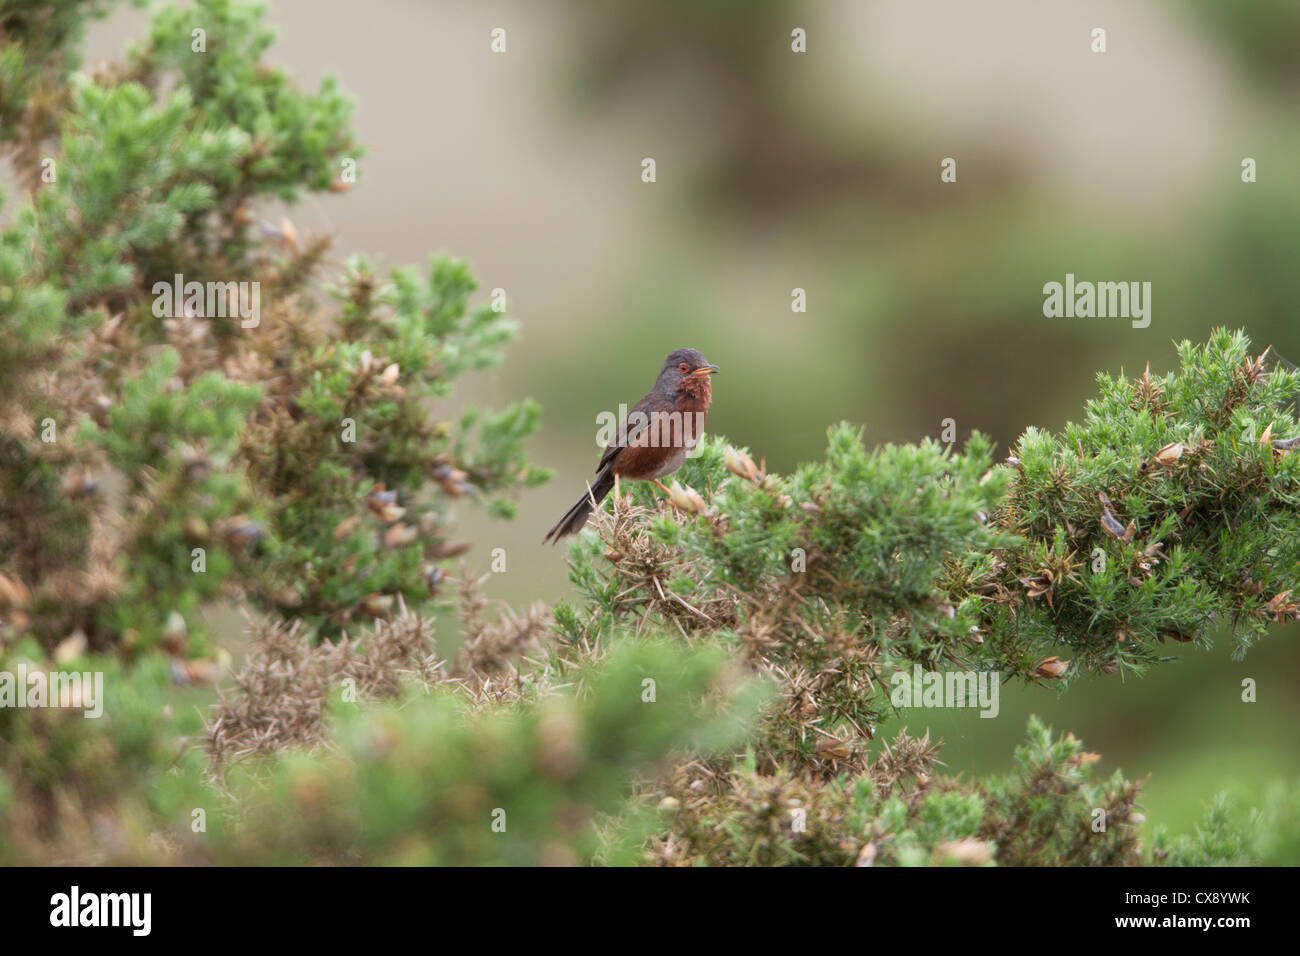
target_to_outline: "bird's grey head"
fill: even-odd
[[[718,372],[718,367],[712,364],[696,349],[683,348],[672,351],[666,358],[656,383],[657,387],[677,391],[681,385],[693,376],[708,376]]]

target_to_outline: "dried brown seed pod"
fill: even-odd
[[[1062,661],[1056,656],[1052,656],[1045,659],[1038,664],[1036,671],[1038,675],[1046,678],[1057,679],[1061,678],[1065,673],[1069,665],[1069,661]]]
[[[1159,449],[1152,458],[1154,462],[1166,468],[1172,468],[1182,456],[1185,450],[1183,443],[1177,441],[1166,445]]]
[[[384,544],[386,548],[394,549],[402,547],[415,541],[418,536],[418,529],[399,521],[388,528],[384,535]]]
[[[669,488],[669,501],[678,510],[688,514],[705,514],[707,506],[702,497],[693,489],[688,486],[683,486],[676,479]]]
[[[749,481],[757,483],[762,477],[760,470],[750,456],[728,444],[724,450],[724,463],[728,470],[739,477]]]

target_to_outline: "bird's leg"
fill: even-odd
[[[666,487],[659,481],[657,479],[651,478],[650,481],[656,486],[666,495],[671,497],[671,493],[667,487]]]
[[[621,500],[620,481],[620,475],[616,472],[614,476],[615,477],[614,488],[614,497],[616,503]]]

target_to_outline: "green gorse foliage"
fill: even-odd
[[[49,4],[6,8],[3,52],[14,79],[4,88],[6,116],[50,106],[52,121],[14,130],[14,161],[31,179],[32,196],[0,237],[0,308],[6,331],[0,350],[5,529],[8,570],[33,594],[32,632],[48,646],[78,632],[95,648],[186,643],[205,651],[197,608],[216,597],[248,600],[267,611],[306,619],[330,637],[355,617],[370,618],[403,600],[427,603],[461,543],[449,540],[447,501],[470,497],[499,515],[510,515],[514,490],[546,479],[524,456],[523,443],[536,427],[539,409],[528,400],[498,411],[467,410],[456,423],[429,417],[430,403],[446,399],[457,376],[495,364],[516,326],[498,311],[469,304],[476,282],[466,265],[445,257],[380,276],[364,258],[333,267],[327,260],[328,239],[298,238],[292,223],[258,223],[255,206],[270,199],[292,202],[308,191],[344,190],[362,152],[352,138],[349,102],[328,79],[314,95],[297,91],[284,73],[260,62],[271,41],[260,5],[213,1],[159,12],[147,42],[97,77],[69,73],[73,52],[47,48],[42,25],[65,21]],[[220,287],[166,307],[158,298],[177,278]],[[239,283],[255,284],[256,322],[234,308]],[[334,316],[311,306],[312,286],[326,285],[337,302]],[[60,34],[68,44],[80,34],[69,22]],[[51,58],[47,70],[28,63],[33,55]],[[195,51],[195,29],[202,29],[206,49]]]
[[[848,424],[831,429],[825,462],[807,464],[788,477],[767,474],[716,436],[683,471],[684,482],[705,492],[696,514],[616,521],[573,547],[573,579],[588,607],[556,612],[567,638],[590,640],[634,622],[659,620],[688,634],[703,630],[734,646],[762,668],[781,675],[787,705],[771,722],[772,757],[830,773],[846,764],[841,751],[861,751],[892,713],[891,677],[914,667],[989,671],[1030,681],[1066,683],[1083,672],[1136,673],[1167,657],[1166,641],[1207,643],[1213,626],[1230,624],[1239,655],[1272,624],[1297,618],[1292,594],[1300,561],[1300,514],[1295,507],[1300,471],[1293,402],[1300,376],[1251,356],[1245,334],[1218,330],[1204,346],[1180,345],[1181,372],[1133,380],[1100,378],[1102,397],[1089,403],[1084,424],[1070,424],[1058,435],[1029,428],[1005,463],[993,465],[990,443],[977,433],[959,453],[934,443],[869,450]],[[841,741],[830,761],[819,758],[812,725]]]

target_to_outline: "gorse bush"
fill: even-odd
[[[650,516],[650,492],[639,490],[644,506],[605,523],[600,534],[575,547],[573,579],[587,605],[558,612],[566,638],[592,640],[622,625],[660,619],[687,634],[705,630],[781,680],[785,704],[770,724],[773,757],[828,774],[859,765],[877,726],[892,714],[890,677],[913,667],[990,671],[1031,681],[1067,682],[1083,672],[1138,673],[1160,659],[1167,642],[1205,641],[1216,622],[1232,624],[1240,653],[1271,623],[1296,619],[1291,593],[1300,559],[1300,514],[1294,505],[1300,462],[1292,440],[1299,432],[1291,404],[1300,376],[1250,356],[1245,335],[1218,331],[1204,347],[1182,346],[1183,370],[1157,379],[1102,380],[1103,398],[1090,403],[1084,425],[1068,425],[1059,436],[1028,429],[1005,464],[992,465],[990,442],[976,434],[959,454],[934,443],[867,450],[858,431],[844,425],[832,429],[826,458],[785,477],[764,474],[745,453],[716,438],[683,471],[683,480],[708,499],[681,504],[692,520]]]
[[[471,543],[455,539],[449,506],[464,500],[510,518],[518,492],[548,478],[523,451],[540,415],[533,401],[442,418],[458,378],[496,363],[516,327],[496,309],[476,305],[470,268],[448,257],[382,274],[365,258],[334,262],[327,241],[263,219],[269,202],[349,189],[359,164],[348,102],[329,80],[309,95],[261,60],[271,41],[257,4],[206,0],[157,14],[145,43],[93,76],[74,72],[83,21],[108,4],[7,3],[0,7],[0,143],[29,195],[8,208],[0,250],[0,861],[145,863],[1072,864],[1294,862],[1300,853],[1295,790],[1281,790],[1257,813],[1216,802],[1195,836],[1145,834],[1137,783],[1090,776],[1098,755],[1034,719],[1011,775],[973,781],[940,773],[939,742],[898,729],[891,691],[898,673],[962,671],[1057,684],[1138,673],[1227,624],[1241,654],[1271,626],[1300,616],[1292,594],[1300,558],[1300,429],[1292,404],[1300,379],[1227,330],[1181,347],[1177,373],[1100,379],[1101,396],[1058,435],[1029,428],[1003,463],[978,433],[960,451],[934,442],[869,449],[851,425],[832,427],[825,458],[777,476],[716,435],[679,472],[669,500],[629,485],[568,548],[574,597],[521,611],[490,607],[473,579]],[[61,707],[18,707],[17,673],[103,673],[103,717],[84,719],[88,687],[50,691]],[[238,603],[249,616],[244,660],[229,673],[222,635],[205,632],[200,611],[216,602]]]
[[[464,264],[436,258],[426,273],[404,267],[382,277],[362,258],[329,270],[324,239],[299,239],[291,223],[259,224],[253,208],[263,199],[295,200],[304,190],[346,189],[360,153],[350,132],[350,105],[327,80],[315,96],[301,93],[259,59],[271,41],[255,5],[215,1],[159,14],[148,41],[123,65],[93,79],[62,72],[72,54],[49,50],[51,69],[12,67],[0,101],[0,116],[53,110],[51,122],[30,122],[13,132],[13,152],[27,173],[49,171],[0,243],[5,330],[0,385],[8,571],[32,591],[31,632],[47,646],[78,630],[93,648],[155,646],[177,614],[193,633],[198,605],[219,595],[235,596],[269,612],[304,618],[325,634],[388,609],[397,594],[414,601],[438,586],[442,561],[462,547],[448,538],[446,500],[468,496],[508,515],[511,491],[546,478],[524,459],[520,442],[535,429],[538,409],[530,402],[452,422],[431,419],[426,409],[461,373],[493,364],[514,326],[500,313],[468,304],[475,283]],[[5,12],[5,63],[28,63],[27,36],[41,31],[60,5],[36,3]],[[189,292],[160,320],[158,298],[175,283],[220,283],[219,295]],[[311,299],[312,281],[324,271],[338,310],[325,315]],[[256,327],[234,306],[239,283],[256,283]],[[204,29],[209,49],[194,53],[194,28]]]

